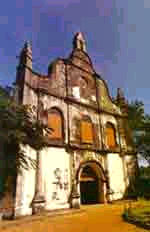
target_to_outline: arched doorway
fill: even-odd
[[[104,173],[101,166],[96,162],[94,161],[90,161],[81,165],[78,176],[80,193],[80,203],[83,204],[93,204],[104,203],[105,201],[105,196],[106,188],[105,190],[106,184],[106,179],[104,175]]]
[[[81,204],[94,204],[99,203],[99,194],[98,181],[98,177],[97,177],[95,172],[94,171],[91,167],[87,165],[83,169],[80,178],[80,194]]]

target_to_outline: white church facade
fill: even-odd
[[[110,96],[106,82],[95,71],[91,60],[86,50],[86,42],[81,32],[77,33],[73,40],[73,48],[72,52],[67,59],[58,58],[49,66],[47,75],[35,72],[32,67],[32,49],[30,45],[26,43],[20,54],[20,60],[17,71],[16,86],[16,97],[19,104],[29,104],[33,109],[33,114],[38,115],[39,120],[45,120],[47,124],[53,130],[47,135],[48,146],[43,150],[38,152],[29,147],[24,147],[26,155],[36,160],[38,165],[37,169],[23,170],[21,175],[17,175],[16,192],[14,210],[15,217],[26,215],[31,215],[41,209],[48,210],[67,208],[79,208],[81,204],[91,204],[108,203],[114,200],[122,199],[130,183],[130,178],[134,173],[134,169],[136,166],[136,154],[133,148],[127,120],[127,104],[125,99],[121,90],[119,88],[115,101]]]

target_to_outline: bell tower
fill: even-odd
[[[27,40],[27,42],[25,42],[24,46],[20,53],[19,58],[19,64],[17,68],[16,79],[16,81],[15,96],[14,96],[16,101],[19,103],[27,104],[27,100],[25,96],[27,96],[27,88],[25,83],[27,82],[29,83],[31,78],[32,72],[32,49],[30,44]]]
[[[76,34],[73,41],[73,49],[78,49],[83,51],[86,52],[86,42],[82,33],[80,32],[76,33]]]
[[[124,114],[127,114],[128,110],[128,105],[124,96],[123,90],[120,88],[117,89],[117,94],[116,101],[117,105],[119,105],[121,109]]]
[[[22,50],[21,51],[19,58],[19,66],[25,66],[30,69],[32,70],[32,52],[31,43],[30,45],[29,41],[26,41]]]

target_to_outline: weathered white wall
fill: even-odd
[[[41,151],[42,155],[42,187],[41,192],[44,194],[46,202],[45,205],[45,209],[51,210],[61,208],[69,208],[68,200],[70,192],[70,158],[68,153],[62,148],[47,148]],[[28,170],[23,170],[21,175],[18,176],[17,181],[16,203],[15,204],[15,217],[20,216],[27,215],[31,215],[32,213],[31,203],[34,196],[35,190],[35,169]],[[27,155],[36,160],[36,152],[28,146],[25,150]],[[56,174],[56,170],[60,170],[60,178],[58,181]],[[59,177],[59,172],[58,175]]]
[[[30,206],[31,203],[34,195],[35,189],[35,169],[33,169],[32,167],[28,170],[23,169],[21,174],[18,175],[17,180],[16,193],[15,212],[15,217],[19,216],[28,215],[32,214],[32,210]],[[28,146],[27,147],[23,149],[26,151],[26,155],[35,160],[36,158],[36,153],[33,149]]]
[[[43,169],[44,167],[43,174],[44,176],[43,181],[44,187],[44,192],[46,201],[45,208],[49,210],[60,208],[65,208],[69,207],[68,200],[70,192],[70,159],[69,155],[65,150],[64,148],[58,148],[50,147],[52,148],[47,148],[42,152],[44,153],[43,160]],[[58,180],[56,172],[58,173],[58,177],[60,177],[60,179]]]
[[[122,159],[119,155],[120,154],[112,153],[111,153],[107,155],[107,161],[108,173],[110,181],[110,186],[111,190],[115,193],[112,194],[112,200],[122,199],[125,189],[124,172],[123,164]]]

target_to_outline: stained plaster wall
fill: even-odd
[[[91,73],[88,73],[83,70],[76,67],[69,65],[71,66],[67,66],[67,72],[68,90],[68,96],[71,98],[76,100],[77,101],[88,105],[97,106],[96,97],[96,87],[95,80]]]
[[[22,170],[21,174],[18,174],[17,178],[16,193],[15,210],[15,217],[22,215],[28,215],[32,214],[31,203],[34,196],[35,190],[35,174],[36,170],[29,164],[30,169],[29,170],[23,169]],[[28,146],[24,147],[21,148],[24,149],[25,153],[26,156],[32,158],[30,159],[36,160],[36,151],[31,148]]]
[[[73,105],[69,105],[69,128],[71,128],[70,133],[70,141],[72,144],[76,144],[80,145],[80,133],[79,126],[77,122],[80,122],[83,118],[84,116],[88,116],[93,124],[94,128],[95,138],[94,144],[95,148],[96,148],[100,149],[101,145],[100,127],[99,122],[99,115],[91,110],[85,107],[80,106],[75,104],[71,104]]]
[[[32,214],[32,212],[31,203],[34,196],[35,190],[35,174],[36,170],[29,164],[29,170],[24,169],[23,168],[21,173],[17,176],[16,192],[15,207],[15,217],[22,215],[28,215]],[[26,71],[25,82],[23,90],[23,104],[27,104],[33,107],[34,106],[32,113],[33,113],[33,118],[36,119],[37,117],[37,95],[33,89],[29,88],[28,84],[30,84],[30,80],[31,74],[28,69]],[[36,160],[36,151],[30,147],[28,146],[21,146],[24,151],[25,155],[31,159]]]
[[[107,166],[109,179],[110,185],[110,189],[111,189],[113,193],[111,197],[113,201],[114,200],[122,198],[125,191],[126,184],[125,181],[125,169],[123,161],[123,158],[117,153],[112,153],[107,154]],[[118,127],[116,118],[114,116],[106,114],[101,114],[101,121],[103,130],[103,134],[105,134],[104,132],[106,125],[107,122],[109,122],[113,124],[116,130],[116,139],[118,149],[120,146],[120,140],[118,131]],[[104,140],[103,140],[106,146],[106,142],[104,137]]]
[[[78,168],[79,170],[80,165],[89,161],[94,161],[98,162],[102,167],[104,171],[106,168],[105,161],[104,157],[100,154],[92,151],[87,151],[89,150],[85,151],[84,150],[82,151],[76,150],[75,152],[74,150],[74,155],[75,169],[77,173]]]
[[[127,143],[125,133],[126,133],[124,127],[124,119],[122,118],[118,118],[117,120],[118,124],[118,128],[120,135],[120,140],[121,148],[126,149],[127,147]]]
[[[118,113],[116,114],[120,115],[122,114],[120,109],[117,105],[116,106],[113,102],[109,94],[109,92],[106,86],[106,84],[103,79],[96,78],[97,87],[98,91],[98,98],[99,104],[101,109],[107,112],[112,113]]]
[[[70,155],[66,152],[64,148],[58,148],[50,147],[48,148],[47,148],[42,151],[43,175],[43,191],[45,198],[46,202],[45,205],[45,209],[51,210],[53,209],[64,208],[68,208],[69,206],[68,202],[69,198],[70,190]]]
[[[122,158],[119,154],[115,153],[109,153],[108,155],[107,153],[107,158],[108,174],[109,178],[110,188],[112,192],[111,196],[111,200],[115,200],[120,199],[123,197],[125,190],[126,185],[125,184],[124,174],[124,170]]]
[[[66,95],[66,70],[65,65],[63,61],[64,60],[58,59],[52,64],[47,78],[49,79],[49,81],[46,87],[51,93],[56,95],[58,96],[65,97]]]

